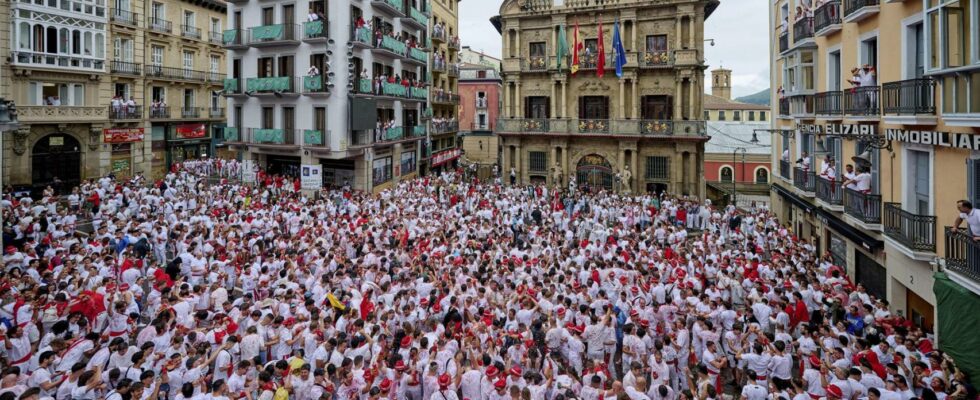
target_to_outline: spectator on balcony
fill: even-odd
[[[871,194],[871,189],[872,177],[868,170],[868,168],[863,166],[858,166],[858,172],[855,177],[844,182],[844,185],[857,191],[866,194]]]
[[[129,100],[125,102],[126,109],[128,114],[131,116],[135,116],[137,112],[136,111],[136,104],[135,100],[133,96],[130,96]]]
[[[853,181],[857,176],[854,172],[853,164],[846,164],[845,167],[845,171],[842,178],[844,187],[850,189],[856,189],[856,185],[852,183],[848,183]]]
[[[365,27],[366,23],[366,22],[363,17],[364,16],[360,16],[356,19],[355,24],[356,29],[361,29]]]
[[[313,22],[311,21],[316,21],[320,20],[320,17],[317,12],[316,12],[312,9],[310,9],[307,17],[308,21]]]
[[[958,230],[963,222],[966,222],[968,228],[966,233],[976,241],[980,242],[980,210],[977,210],[970,201],[965,200],[957,201],[957,207],[959,214],[954,223],[952,229],[954,232]]]
[[[307,72],[307,75],[312,77],[313,76],[319,76],[320,72],[316,65],[311,64]]]
[[[123,101],[121,96],[117,95],[113,96],[110,102],[113,113],[113,115],[117,117],[121,116],[123,109]]]
[[[47,101],[47,105],[54,106],[60,106],[61,104],[60,97],[58,96],[49,96]]]
[[[836,178],[836,167],[834,158],[828,154],[825,159],[821,170],[820,176],[829,181],[834,182]]]

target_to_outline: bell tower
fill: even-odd
[[[711,71],[712,79],[712,95],[729,100],[731,100],[731,70],[719,68]]]

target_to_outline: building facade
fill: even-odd
[[[461,136],[463,137],[463,152],[466,160],[488,167],[499,163],[499,153],[498,138],[494,131],[500,108],[502,83],[499,72],[491,66],[470,64],[463,64],[460,71],[459,89],[461,101],[459,116]]]
[[[431,116],[430,133],[428,148],[424,159],[426,171],[431,170],[437,172],[454,167],[461,154],[461,142],[458,135],[460,130],[459,116],[460,98],[458,88],[460,73],[460,44],[458,26],[458,0],[430,0],[432,13],[431,29],[432,59],[432,89],[430,93]]]
[[[155,128],[153,121],[184,121],[180,117],[151,115],[149,105],[157,98],[179,106],[177,110],[203,108],[211,94],[212,85],[220,89],[223,50],[215,46],[207,34],[208,27],[221,26],[225,8],[221,2],[152,1],[149,11],[143,1],[106,2],[81,0],[46,1],[26,0],[2,3],[0,7],[0,22],[6,39],[0,43],[0,49],[11,56],[0,81],[0,90],[17,104],[21,127],[11,134],[4,147],[4,182],[37,190],[53,182],[62,190],[68,190],[83,179],[114,173],[121,176],[166,171],[168,142],[179,139]],[[191,120],[205,126],[204,135],[196,135],[196,141],[208,137],[211,114],[199,112]],[[180,102],[184,93],[196,102]],[[113,102],[115,96],[126,100]],[[174,28],[172,21],[182,21]]]
[[[427,5],[417,0],[380,0],[360,2],[342,2],[318,0],[295,2],[236,1],[229,5],[230,29],[224,32],[223,42],[230,51],[229,76],[224,85],[230,112],[225,138],[233,150],[242,151],[248,169],[260,168],[270,173],[296,177],[318,169],[323,186],[350,186],[359,190],[379,191],[401,180],[416,176],[423,142],[427,133],[424,120],[429,92],[427,73],[430,52],[426,47],[430,20]]]
[[[719,68],[711,71],[712,93],[705,95],[703,102],[704,113],[702,118],[707,121],[758,122],[768,123],[770,116],[770,106],[740,102],[732,99],[731,94],[731,70]]]
[[[702,113],[703,73],[703,23],[717,5],[718,1],[619,1],[609,5],[598,5],[585,1],[566,1],[562,4],[542,0],[521,2],[508,0],[502,4],[499,17],[492,19],[503,37],[503,114],[497,124],[497,131],[501,138],[503,170],[507,175],[514,169],[519,184],[542,183],[565,185],[573,175],[578,184],[596,188],[670,192],[701,197],[704,193],[703,168],[705,143],[708,139]],[[574,75],[569,73],[570,60],[556,63],[556,46],[562,26],[570,49],[574,48],[574,26],[579,28],[579,41],[591,55],[580,54],[580,70]],[[613,53],[613,24],[619,20],[626,57],[622,77],[616,76]],[[606,50],[604,77],[598,77],[598,29],[600,21],[603,27],[603,42]],[[616,175],[628,175],[628,182],[617,182]]]
[[[771,159],[770,140],[768,133],[759,131],[768,131],[769,127],[767,122],[769,107],[732,100],[731,70],[718,68],[711,71],[711,94],[704,94],[703,103],[703,117],[707,122],[709,140],[706,147],[704,172],[706,181],[711,182],[728,183],[732,182],[765,185],[769,184]]]
[[[480,51],[476,51],[470,48],[470,46],[463,46],[459,54],[459,58],[461,63],[473,65],[477,65],[492,68],[499,73],[501,70],[501,59],[491,56]]]
[[[977,0],[887,2],[852,0],[817,2],[812,12],[793,14],[801,0],[783,0],[770,3],[773,105],[773,171],[778,171],[772,190],[773,209],[801,239],[811,240],[869,292],[888,301],[891,310],[931,330],[944,323],[943,305],[934,293],[934,273],[941,269],[948,273],[953,282],[972,291],[967,300],[979,305],[980,246],[964,235],[943,229],[956,219],[958,200],[980,201],[980,134],[980,91],[970,84],[980,82],[980,50],[975,42],[966,45],[965,39],[977,37],[980,27],[963,22],[976,19]],[[842,186],[847,165],[868,173],[860,178],[866,186]],[[823,173],[832,162],[835,174]],[[864,154],[869,164],[852,158]]]

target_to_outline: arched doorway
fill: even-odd
[[[70,135],[62,133],[56,133],[44,137],[35,143],[32,152],[32,185],[37,192],[50,184],[59,193],[65,193],[80,183],[81,175],[81,146],[78,140]]]
[[[611,165],[605,158],[597,154],[592,154],[582,157],[578,162],[576,172],[576,178],[579,185],[586,186],[595,190],[601,189],[612,190],[613,186],[613,173]]]

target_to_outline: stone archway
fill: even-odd
[[[78,139],[68,133],[60,132],[44,136],[34,143],[31,149],[31,166],[32,186],[36,191],[50,184],[59,193],[64,193],[79,184],[81,180],[81,145]]]
[[[576,179],[579,186],[595,189],[613,190],[613,183],[614,171],[611,164],[606,157],[594,153],[583,156],[579,159],[576,165]]]

